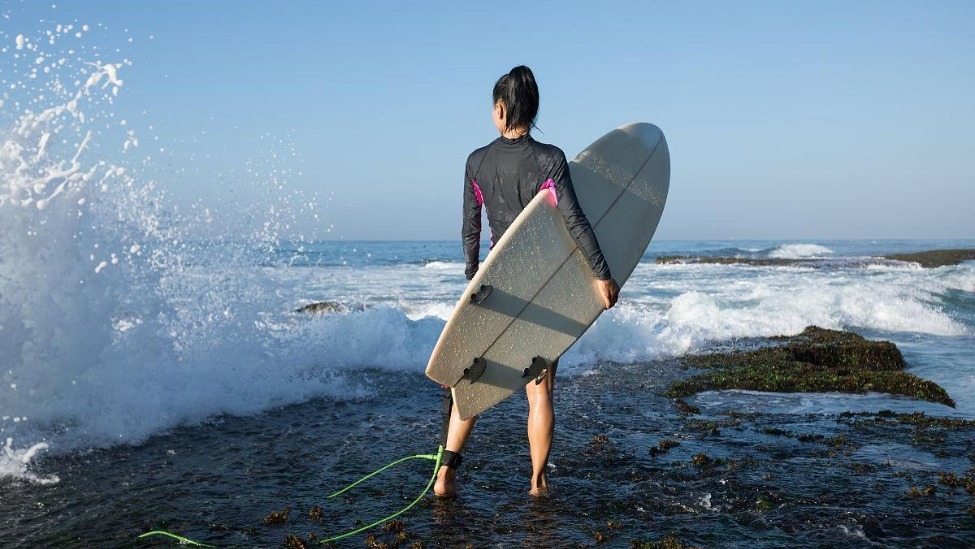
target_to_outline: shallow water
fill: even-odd
[[[975,544],[975,500],[959,488],[952,491],[938,482],[941,471],[962,475],[975,464],[972,427],[956,430],[934,429],[922,436],[911,426],[869,425],[875,415],[841,416],[834,413],[739,412],[702,397],[700,414],[684,414],[659,393],[683,371],[673,360],[636,365],[602,364],[594,374],[557,380],[558,431],[549,474],[554,494],[537,500],[526,495],[530,467],[525,434],[526,402],[517,396],[483,415],[465,452],[458,500],[440,501],[430,495],[403,517],[408,545],[419,540],[426,547],[594,546],[627,547],[635,540],[655,541],[669,535],[695,546],[964,547]],[[403,507],[419,493],[432,472],[427,460],[405,463],[332,502],[325,495],[397,457],[435,451],[440,393],[418,374],[368,370],[349,375],[376,391],[369,398],[349,401],[315,400],[247,417],[221,417],[198,426],[179,428],[139,446],[125,446],[46,458],[37,465],[38,475],[57,474],[60,483],[44,486],[17,479],[2,480],[4,545],[14,547],[57,546],[95,547],[134,546],[133,537],[154,528],[175,531],[190,538],[226,547],[284,546],[286,536],[335,535]],[[291,509],[283,525],[264,525],[265,516]],[[911,487],[936,486],[934,497],[909,497]],[[666,438],[680,445],[655,457],[649,452]],[[395,545],[396,534],[374,529],[376,539]],[[365,534],[344,541],[342,546],[362,546]],[[308,517],[315,504],[324,509],[321,521]],[[170,546],[161,538],[137,546]],[[706,454],[712,463],[694,462],[698,454]]]

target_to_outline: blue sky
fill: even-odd
[[[657,238],[708,239],[974,238],[975,170],[971,152],[975,135],[975,2],[825,1],[809,2],[282,2],[96,1],[10,2],[1,3],[0,38],[7,47],[18,33],[36,33],[51,22],[87,24],[96,29],[85,40],[103,44],[103,57],[132,60],[120,73],[126,84],[112,108],[142,134],[140,153],[152,156],[152,175],[177,203],[208,203],[230,227],[236,211],[252,203],[316,196],[317,221],[303,214],[293,221],[297,230],[343,239],[459,239],[462,174],[467,153],[497,137],[490,119],[490,92],[495,79],[518,63],[532,66],[542,91],[537,139],[561,146],[570,158],[608,130],[631,121],[652,121],[666,132],[672,155],[671,193]]]

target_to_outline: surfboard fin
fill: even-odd
[[[537,356],[532,359],[531,367],[525,368],[522,378],[535,377],[535,383],[538,384],[543,380],[547,371],[552,364],[552,362],[540,356]]]
[[[484,299],[488,297],[493,290],[493,286],[489,285],[481,285],[478,291],[471,294],[470,298],[470,302],[476,305],[482,303]]]
[[[462,379],[468,379],[471,384],[475,383],[484,373],[487,365],[486,360],[482,357],[476,357],[473,361],[472,365],[464,370],[464,375]]]

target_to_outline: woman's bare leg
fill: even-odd
[[[536,384],[534,380],[530,381],[526,387],[526,391],[529,404],[528,427],[528,434],[533,471],[531,479],[530,495],[544,495],[547,490],[547,484],[545,471],[550,453],[554,430],[555,418],[553,400],[554,379],[558,362],[556,361],[547,371],[541,383]]]
[[[452,405],[447,439],[445,450],[449,450],[457,453],[461,452],[475,425],[477,417],[473,417],[467,420],[461,420],[456,407]],[[456,472],[454,468],[444,466],[440,468],[434,488],[435,495],[452,497],[457,494],[454,482]]]

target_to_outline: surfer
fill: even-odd
[[[575,239],[596,277],[594,284],[604,309],[615,306],[620,288],[613,278],[589,222],[577,201],[564,152],[558,147],[537,142],[530,135],[539,108],[539,92],[533,73],[527,66],[518,66],[500,78],[494,86],[492,118],[500,136],[489,144],[472,152],[465,166],[462,237],[466,263],[465,275],[470,281],[478,270],[481,227],[481,208],[485,206],[491,233],[492,247],[536,194],[543,189],[554,188],[558,205],[569,231]],[[546,470],[554,429],[554,412],[552,397],[557,361],[545,373],[541,383],[527,383],[526,390],[529,405],[528,434],[532,464],[531,495],[542,495],[547,491]],[[478,418],[462,420],[454,406],[450,413],[443,465],[439,471],[434,490],[440,496],[454,496],[456,467],[460,465],[460,454]]]

